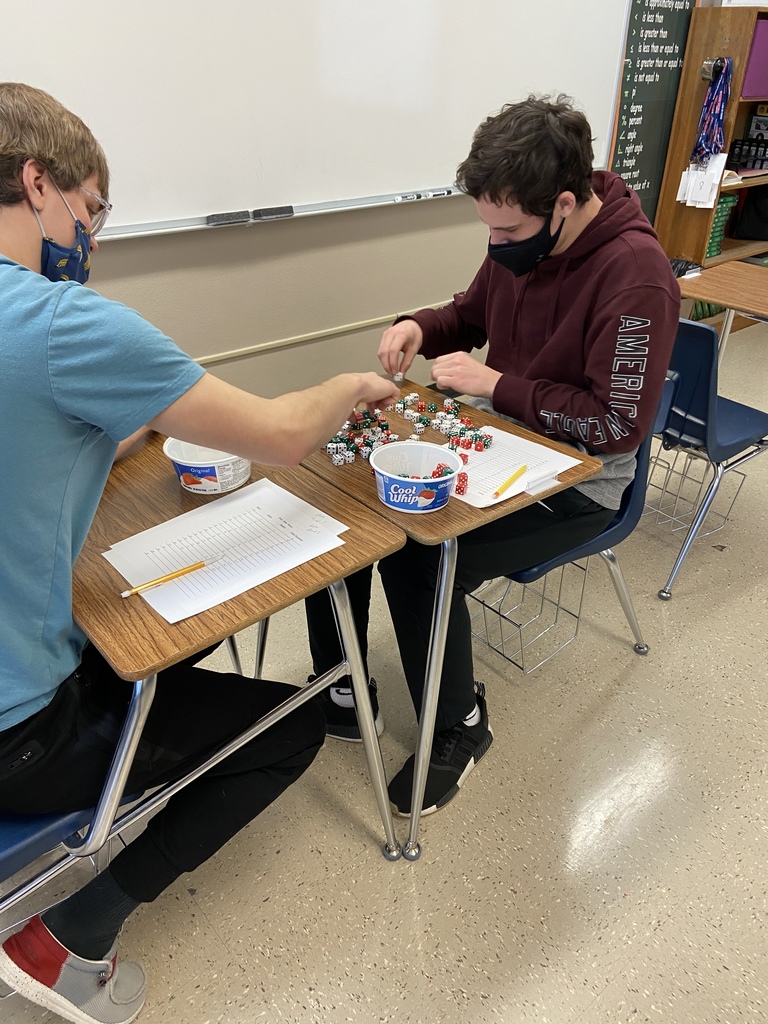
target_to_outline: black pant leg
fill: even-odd
[[[197,867],[287,788],[309,766],[324,740],[324,718],[316,703],[310,701],[180,792],[151,820],[146,831],[125,849],[112,864],[113,875],[123,891],[137,901],[152,901],[177,875]],[[57,811],[92,806],[98,798],[123,720],[132,684],[120,680],[98,654],[90,652],[80,678],[63,683],[51,705],[6,736],[0,735],[0,754],[19,742],[36,742],[44,754],[0,784],[0,809],[27,812]],[[156,693],[125,790],[131,793],[180,777],[296,691],[294,686],[207,671],[184,664],[159,674]]]
[[[342,661],[342,649],[332,603],[326,588],[304,600],[313,670],[317,676],[337,665]],[[365,671],[368,676],[367,654],[368,650],[368,630],[373,567],[369,566],[349,576],[345,580]]]
[[[572,488],[548,499],[546,505],[537,503],[459,537],[455,580],[450,600],[450,613],[436,724],[438,730],[449,728],[471,711],[474,704],[474,677],[470,617],[465,598],[485,581],[515,572],[565,552],[601,533],[616,513],[604,508]],[[420,545],[409,540],[406,546],[381,561],[379,567],[396,635],[404,670],[416,712],[420,713],[441,547]]]

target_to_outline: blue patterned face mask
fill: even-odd
[[[87,282],[90,270],[90,233],[82,222],[76,217],[60,189],[55,186],[71,215],[75,224],[75,241],[71,247],[63,246],[46,236],[38,211],[33,209],[43,236],[41,259],[41,273],[52,282],[73,281],[83,284]]]

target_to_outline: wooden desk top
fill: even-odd
[[[698,275],[688,278],[678,279],[682,297],[719,305],[759,317],[768,318],[768,268],[738,261],[729,261],[704,270]]]
[[[462,406],[477,427],[495,426],[579,459],[581,463],[560,475],[558,485],[532,496],[524,493],[482,509],[478,509],[452,496],[445,508],[424,514],[410,514],[391,509],[380,501],[369,463],[358,457],[353,464],[335,467],[325,451],[315,452],[304,461],[303,465],[383,518],[396,525],[417,542],[428,545],[437,544],[509,514],[550,495],[599,474],[603,468],[600,460],[548,439],[494,416],[466,406]],[[402,394],[417,392],[426,402],[437,402],[442,409],[443,394],[405,380],[402,385]],[[388,414],[391,428],[404,439],[413,433],[412,424],[393,411]],[[445,444],[445,437],[428,427],[422,439]]]
[[[305,469],[284,469],[253,465],[251,483],[264,476],[349,526],[343,545],[210,610],[177,623],[168,623],[140,597],[120,598],[126,580],[101,556],[114,543],[213,500],[182,490],[171,464],[162,452],[162,438],[155,434],[134,454],[117,463],[111,473],[99,508],[74,572],[73,601],[75,619],[118,674],[128,680],[140,679],[222,640],[404,546],[405,533],[381,519]]]

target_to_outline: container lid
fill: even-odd
[[[216,463],[234,459],[239,457],[232,454],[186,442],[170,437],[163,444],[163,451],[168,457],[175,461],[191,465],[212,465]]]

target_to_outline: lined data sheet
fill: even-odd
[[[143,599],[169,622],[176,622],[213,607],[343,544],[340,536],[348,527],[270,481],[264,479],[114,545],[103,556],[134,586],[201,561],[209,564],[180,578],[149,589],[129,600]]]
[[[482,428],[493,437],[493,444],[488,450],[477,453],[470,451],[467,465],[468,485],[465,495],[454,495],[457,499],[479,508],[490,506],[523,492],[534,494],[545,490],[552,486],[559,474],[578,464],[579,460],[550,448],[495,427]],[[522,466],[527,467],[522,475],[498,497],[493,496],[495,491]]]

